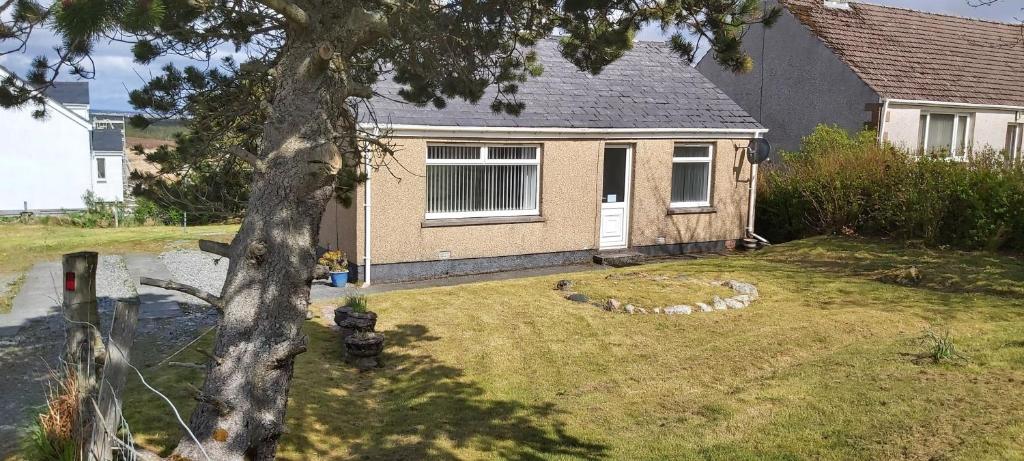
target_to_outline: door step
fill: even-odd
[[[624,250],[617,250],[619,251],[601,252],[594,254],[593,261],[598,264],[614,267],[623,267],[639,265],[647,259],[647,256],[639,252]]]

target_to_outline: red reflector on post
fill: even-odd
[[[76,291],[76,277],[74,272],[66,272],[64,279],[64,287],[65,291]]]

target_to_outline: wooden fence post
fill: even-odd
[[[74,373],[76,390],[78,397],[78,420],[76,426],[76,442],[79,459],[87,459],[88,440],[92,432],[92,400],[95,395],[96,373],[97,361],[102,361],[102,341],[99,331],[99,319],[96,296],[96,273],[99,255],[95,252],[80,252],[63,255],[62,261],[64,289],[63,294],[63,306],[67,336],[64,360],[68,371]]]
[[[116,302],[110,336],[108,340],[107,355],[100,380],[99,396],[96,411],[99,419],[94,422],[91,440],[91,446],[88,451],[91,461],[113,461],[113,448],[122,417],[121,406],[121,397],[129,370],[130,351],[134,342],[139,313],[139,304],[137,299]]]

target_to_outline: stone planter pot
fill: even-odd
[[[342,306],[334,309],[334,323],[340,327],[344,324],[343,323],[352,312],[352,308],[348,306]]]
[[[384,337],[382,334],[373,332],[360,332],[347,336],[344,341],[347,355],[350,361],[362,369],[371,368],[379,365],[378,357],[382,353],[384,345]]]
[[[349,311],[339,323],[338,320],[338,315],[336,310],[336,322],[340,328],[343,339],[348,337],[354,333],[361,332],[365,333],[374,331],[377,318],[377,314],[371,311],[363,312],[355,312]]]

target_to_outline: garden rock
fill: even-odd
[[[640,314],[647,314],[649,313],[645,308],[639,307],[637,309],[636,307],[636,312]]]
[[[732,297],[732,300],[733,299],[740,302],[745,306],[749,306],[752,301],[752,299],[750,296],[741,294],[742,295],[737,295]]]
[[[556,284],[556,289],[563,291],[570,291],[573,286],[573,280],[562,279],[564,280],[559,280]]]
[[[920,270],[915,266],[908,266],[910,267],[893,269],[883,276],[883,281],[893,283],[904,286],[918,286],[922,280],[922,275]]]
[[[733,298],[726,298],[724,301],[729,309],[741,309],[747,307],[743,303]]]
[[[692,306],[681,305],[669,307],[664,309],[664,313],[670,315],[675,315],[679,314],[688,315],[692,313]]]
[[[625,312],[629,313],[630,314],[634,314],[636,310],[635,306],[634,306],[631,304],[626,304],[624,308]]]
[[[740,294],[749,296],[751,300],[759,298],[759,294],[757,288],[752,284],[733,280],[729,280],[724,283],[725,286]]]
[[[663,312],[661,308],[654,308],[653,311],[654,314],[661,314]]]
[[[702,312],[706,313],[707,312],[712,312],[713,308],[709,305],[705,303],[696,303],[696,307]]]
[[[728,306],[724,300],[717,296],[716,295],[713,299],[712,303],[714,310],[725,310],[729,307]]]
[[[578,293],[573,293],[567,296],[568,300],[579,303],[589,303],[589,298],[585,295]]]
[[[604,309],[607,311],[617,311],[622,308],[621,302],[615,299],[608,299]]]

